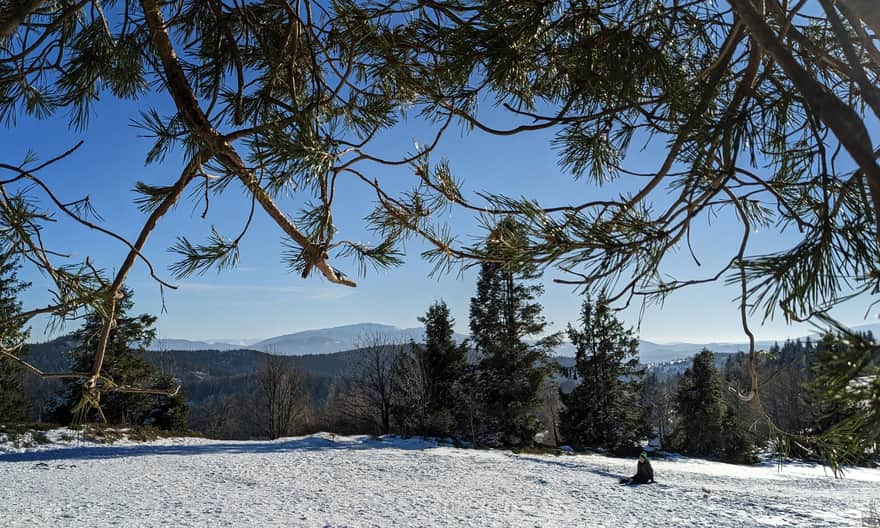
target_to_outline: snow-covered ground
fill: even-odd
[[[863,526],[863,517],[880,497],[880,470],[850,469],[844,479],[835,479],[819,466],[789,464],[778,471],[774,464],[746,467],[691,459],[653,460],[658,485],[622,486],[617,477],[634,473],[635,461],[592,455],[517,455],[509,452],[458,449],[416,439],[341,437],[325,434],[263,442],[229,442],[187,438],[106,445],[61,441],[69,435],[53,431],[48,444],[31,448],[0,447],[0,524],[4,527],[300,527],[407,527],[450,526],[485,527],[547,527],[704,526],[712,528],[770,526]]]

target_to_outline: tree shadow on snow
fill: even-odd
[[[203,444],[179,445],[156,445],[146,444],[119,446],[113,445],[99,446],[68,447],[28,452],[0,454],[0,463],[9,462],[32,462],[96,460],[133,457],[170,455],[175,456],[189,456],[235,454],[266,454],[296,452],[311,452],[341,450],[364,450],[393,449],[415,451],[432,449],[440,446],[425,441],[394,438],[390,439],[377,439],[367,438],[333,440],[319,437],[308,437],[273,441],[246,441],[214,442]]]
[[[517,455],[511,454],[510,456],[531,462],[565,468],[594,474],[599,476],[613,478],[616,480],[626,476],[617,473],[611,473],[611,472],[592,465],[570,461],[546,458],[542,458],[530,456]],[[624,463],[625,459],[620,461]]]

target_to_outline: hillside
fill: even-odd
[[[197,404],[207,398],[213,398],[243,393],[250,389],[249,377],[262,363],[269,354],[252,350],[241,349],[222,351],[213,350],[187,351],[146,352],[143,357],[155,365],[163,365],[172,371],[193,404]],[[351,369],[363,351],[359,349],[331,354],[319,354],[304,356],[290,356],[286,358],[290,363],[302,369],[307,375],[307,387],[313,402],[320,403],[326,399],[329,387],[334,382],[338,383]]]
[[[420,342],[423,338],[423,328],[403,328],[377,323],[360,323],[349,325],[303,331],[245,343],[228,343],[216,341],[195,341],[183,339],[158,339],[151,346],[151,350],[157,351],[236,350],[244,348],[277,354],[299,356],[328,354],[356,349],[363,345],[366,338],[378,335],[392,342],[405,343],[412,341]],[[725,342],[691,343],[687,342],[659,343],[641,339],[639,343],[639,358],[644,363],[663,363],[688,358],[706,348],[718,354],[732,354],[749,349],[747,343]],[[555,356],[574,356],[575,350],[571,343],[563,342],[554,351]],[[880,324],[867,324],[852,327],[854,331],[880,333]],[[760,340],[755,343],[759,350],[768,348],[780,340]],[[454,337],[460,343],[469,336],[456,333]],[[806,335],[799,338],[806,339]]]
[[[694,459],[653,460],[657,484],[630,487],[618,484],[618,476],[632,474],[635,461],[595,455],[519,455],[506,451],[459,449],[417,439],[351,437],[322,434],[262,442],[224,442],[195,439],[167,439],[146,444],[98,445],[74,441],[0,454],[4,527],[61,526],[67,527],[156,526],[412,527],[423,526],[466,527],[700,527],[723,528],[764,527],[867,527],[880,489],[880,469],[852,469],[846,479],[833,479],[819,467],[794,463],[778,469],[772,460],[752,468]]]
[[[152,364],[172,373],[179,382],[193,404],[197,404],[207,398],[240,394],[248,389],[248,378],[259,366],[268,354],[257,350],[237,348],[222,350],[148,350],[143,356]],[[313,401],[320,403],[326,399],[329,386],[351,373],[352,368],[363,353],[363,348],[338,352],[287,357],[290,363],[302,369],[308,376],[308,387]],[[39,367],[48,370],[61,371],[68,367],[66,353],[70,345],[69,340],[64,337],[49,342],[29,345],[29,360]],[[681,373],[691,363],[686,360],[655,362],[651,368],[666,375]],[[553,358],[562,367],[572,367],[575,359],[567,354]],[[567,393],[576,382],[556,376]],[[716,354],[716,362],[721,366],[726,359],[726,354]]]

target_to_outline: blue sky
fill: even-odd
[[[447,300],[461,333],[467,333],[468,301],[474,290],[476,270],[429,277],[432,266],[418,256],[427,246],[419,240],[408,245],[405,266],[360,277],[356,289],[332,285],[316,276],[305,280],[287,272],[281,261],[281,231],[259,212],[242,247],[240,265],[236,270],[179,280],[180,290],[164,292],[166,312],[158,316],[160,337],[196,339],[257,339],[308,329],[370,321],[412,328],[433,299]],[[175,180],[182,166],[173,156],[163,164],[145,167],[143,161],[150,144],[130,122],[142,110],[155,106],[162,113],[170,112],[170,101],[162,96],[150,96],[134,102],[120,102],[107,95],[94,108],[92,121],[85,133],[68,130],[63,114],[43,122],[21,117],[15,127],[0,129],[0,153],[4,162],[18,163],[30,148],[45,160],[67,149],[82,138],[84,145],[73,155],[42,174],[64,200],[74,200],[88,193],[107,224],[133,240],[144,218],[132,203],[135,181],[166,185]],[[560,169],[548,135],[539,133],[501,138],[451,129],[432,158],[447,157],[456,176],[464,181],[464,192],[487,191],[535,198],[547,205],[560,205],[616,196],[639,183],[624,178],[599,190],[585,181],[577,181]],[[640,336],[652,341],[745,341],[739,322],[736,289],[716,284],[692,287],[672,295],[662,307],[649,306],[641,319]],[[211,199],[211,210],[206,220],[192,200],[182,203],[164,219],[147,245],[147,253],[165,279],[172,277],[167,268],[174,258],[167,250],[181,233],[199,242],[216,226],[223,234],[234,237],[245,221],[250,201],[235,182],[222,197]],[[703,267],[696,267],[685,251],[672,257],[666,271],[680,277],[711,275],[738,242],[739,232],[730,212],[715,219],[710,227],[704,219],[693,240]],[[52,226],[46,235],[48,244],[81,259],[88,255],[96,265],[113,271],[126,251],[122,245],[64,221]],[[372,194],[363,185],[341,181],[335,214],[341,238],[372,241],[361,219],[372,207]],[[576,319],[581,298],[572,288],[550,282],[563,274],[550,270],[545,274],[546,292],[541,300],[554,330]],[[374,150],[394,157],[413,149],[414,140],[424,145],[432,138],[425,127],[406,123],[380,137]],[[136,310],[159,314],[163,302],[159,289],[140,264],[127,282],[136,292]],[[779,250],[791,241],[791,235],[770,230],[752,233],[752,253]],[[808,327],[790,328],[779,318],[761,327],[759,319],[753,321],[759,340],[808,334]],[[643,151],[633,144],[630,168],[655,169],[665,146],[654,142]],[[24,269],[21,276],[34,284],[24,299],[26,309],[48,303],[47,280]],[[412,183],[413,177],[405,168],[369,172],[390,189],[403,189]],[[862,298],[841,307],[835,314],[847,324],[861,324],[871,299]],[[458,209],[447,219],[459,233],[479,234],[474,219]],[[638,306],[621,313],[627,325],[639,325]],[[354,262],[334,261],[335,266],[355,275]],[[45,338],[43,322],[35,322],[33,338]],[[295,214],[296,201],[285,201],[286,210]]]

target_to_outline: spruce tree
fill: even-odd
[[[101,419],[112,425],[136,425],[153,424],[159,427],[179,430],[184,428],[188,410],[183,395],[171,397],[108,390],[103,393],[97,408],[87,404],[84,398],[82,385],[77,381],[67,382],[66,397],[55,413],[57,421],[79,423]],[[126,288],[123,297],[118,303],[118,316],[116,324],[111,330],[104,360],[103,375],[117,386],[151,388],[173,387],[173,380],[158,374],[156,369],[141,356],[156,337],[155,316],[148,314],[132,316],[128,313],[133,307],[132,291]],[[99,338],[103,322],[100,314],[90,313],[86,316],[83,326],[71,335],[76,346],[70,351],[73,371],[87,372],[92,368],[93,351]]]
[[[154,402],[146,420],[153,426],[168,431],[186,431],[189,427],[189,416],[190,412],[186,392],[179,390],[174,396],[153,396]],[[159,375],[154,388],[172,390],[177,386],[173,377],[167,374]]]
[[[721,452],[723,459],[729,462],[745,464],[754,464],[759,460],[755,451],[755,440],[743,420],[743,416],[737,406],[727,404],[722,423],[722,441]]]
[[[19,281],[16,273],[18,265],[12,253],[5,251],[0,256],[0,346],[14,354],[21,356],[27,348],[20,346],[27,338],[30,332],[21,325],[21,320],[15,317],[21,313],[21,303],[16,296],[30,285]],[[29,402],[22,385],[22,367],[10,358],[0,358],[0,423],[9,422],[19,422],[26,419],[29,408]]]
[[[638,342],[631,329],[625,329],[622,323],[613,314],[606,300],[601,296],[595,304],[588,298],[582,303],[581,330],[568,324],[568,336],[576,348],[576,370],[581,381],[566,400],[567,411],[563,414],[562,431],[567,441],[579,448],[596,447],[619,451],[635,448],[638,442],[648,431],[638,404],[644,370],[640,367],[637,354]]]
[[[477,284],[477,291],[470,303],[470,328],[475,347],[480,356],[478,374],[483,387],[485,420],[488,432],[504,443],[519,444],[530,444],[539,428],[534,410],[539,403],[541,387],[548,371],[545,360],[548,352],[559,340],[558,335],[550,335],[531,345],[524,340],[528,337],[541,335],[548,324],[541,313],[543,307],[535,300],[543,291],[542,286],[533,282],[540,276],[534,266],[512,266],[490,261],[481,264]],[[521,243],[522,228],[512,220],[506,218],[493,230],[486,245],[488,254],[498,256]]]
[[[425,344],[422,354],[422,361],[425,377],[428,420],[433,431],[425,432],[436,434],[449,434],[454,423],[456,411],[459,406],[455,387],[462,377],[466,364],[467,344],[456,344],[454,340],[454,320],[451,316],[448,307],[444,301],[437,301],[431,305],[425,315],[418,320],[425,325]]]
[[[686,370],[680,379],[676,399],[676,405],[680,420],[675,442],[681,452],[693,455],[710,456],[719,455],[723,445],[723,420],[725,410],[721,380],[714,363],[714,354],[705,348],[693,358],[692,367]]]
[[[817,454],[837,472],[843,464],[873,463],[880,451],[876,439],[880,437],[880,416],[877,412],[875,402],[880,401],[880,366],[878,362],[878,343],[870,333],[856,333],[839,326],[833,332],[826,333],[815,347],[815,362],[810,370],[811,378],[806,385],[808,390],[808,399],[814,410],[813,432],[817,435],[810,443],[811,450]]]

